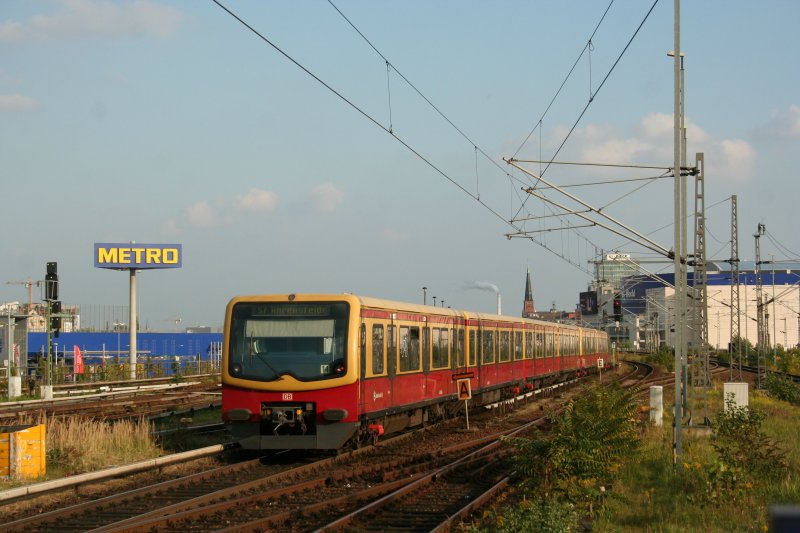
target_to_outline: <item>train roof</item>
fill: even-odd
[[[249,300],[256,301],[260,299],[268,299],[272,301],[291,301],[290,297],[299,301],[312,301],[316,300],[325,301],[345,300],[356,301],[363,307],[382,309],[390,309],[405,312],[424,314],[434,314],[442,316],[461,317],[468,319],[477,319],[504,322],[510,321],[537,324],[546,326],[579,329],[580,326],[568,324],[559,324],[548,321],[523,318],[518,316],[500,315],[426,305],[345,293],[338,294],[310,293],[298,293],[294,294],[279,294],[244,296],[234,298],[234,300]]]

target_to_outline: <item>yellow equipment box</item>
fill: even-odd
[[[29,478],[37,478],[44,475],[46,471],[46,427],[43,423],[38,425],[0,426],[0,477]]]

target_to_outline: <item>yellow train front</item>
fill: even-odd
[[[576,377],[607,354],[609,340],[603,332],[566,325],[348,295],[290,294],[236,297],[227,305],[223,349],[223,419],[244,449],[334,449],[375,440],[378,436],[418,425],[431,418],[443,418],[455,414],[464,404],[458,401],[457,381],[469,379],[473,394],[472,405],[485,405]]]

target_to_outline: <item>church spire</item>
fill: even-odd
[[[525,318],[534,318],[536,313],[534,303],[532,292],[532,286],[531,282],[530,269],[527,269],[524,303],[522,317]]]

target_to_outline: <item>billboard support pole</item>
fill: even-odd
[[[137,353],[137,314],[136,275],[136,268],[130,268],[130,293],[129,316],[129,331],[130,359],[130,379],[135,381],[136,377]]]

